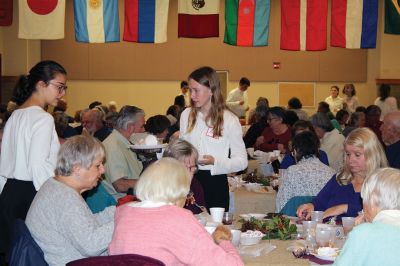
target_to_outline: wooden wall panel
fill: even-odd
[[[75,41],[73,23],[73,5],[71,0],[66,2],[66,36],[65,40],[42,41],[42,59],[55,59],[67,67],[69,79],[108,80],[157,80],[164,81],[185,79],[192,70],[203,65],[209,65],[218,70],[227,70],[231,81],[238,80],[243,76],[247,76],[253,81],[312,81],[321,82],[328,81],[361,82],[366,81],[367,69],[367,50],[352,50],[329,47],[330,17],[328,17],[328,50],[319,52],[308,52],[284,51],[279,49],[280,41],[280,0],[271,0],[271,8],[269,46],[265,47],[234,47],[223,43],[224,27],[224,13],[225,1],[221,0],[220,25],[220,38],[197,39],[177,38],[177,0],[170,0],[168,28],[168,42],[163,44],[143,44],[131,43],[122,41],[124,12],[124,0],[119,0],[120,8],[121,42],[117,43],[97,44],[91,44],[79,43]],[[273,62],[281,62],[281,69],[272,69]]]

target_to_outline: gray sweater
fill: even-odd
[[[78,259],[87,257],[100,255],[105,253],[112,237],[114,226],[114,218],[115,206],[109,207],[97,214],[93,214],[80,194],[71,188],[52,178],[49,178],[40,189],[34,199],[26,217],[26,223],[34,239],[44,252],[45,259],[49,265],[64,265],[68,262]]]

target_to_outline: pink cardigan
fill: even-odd
[[[109,247],[109,255],[124,254],[138,254],[151,257],[159,260],[168,265],[244,265],[234,246],[228,241],[222,241],[220,245],[216,245],[211,236],[196,219],[191,212],[180,207],[168,205],[154,208],[146,208],[132,207],[128,205],[124,205],[116,209],[115,218],[115,227],[113,237]]]

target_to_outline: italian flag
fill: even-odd
[[[226,24],[225,29],[224,42],[231,45],[240,46],[267,46],[268,43],[270,8],[270,0],[226,0],[225,15]]]

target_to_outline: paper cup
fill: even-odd
[[[225,208],[217,207],[214,207],[210,208],[210,213],[212,218],[214,222],[222,223],[223,216],[225,212]]]

